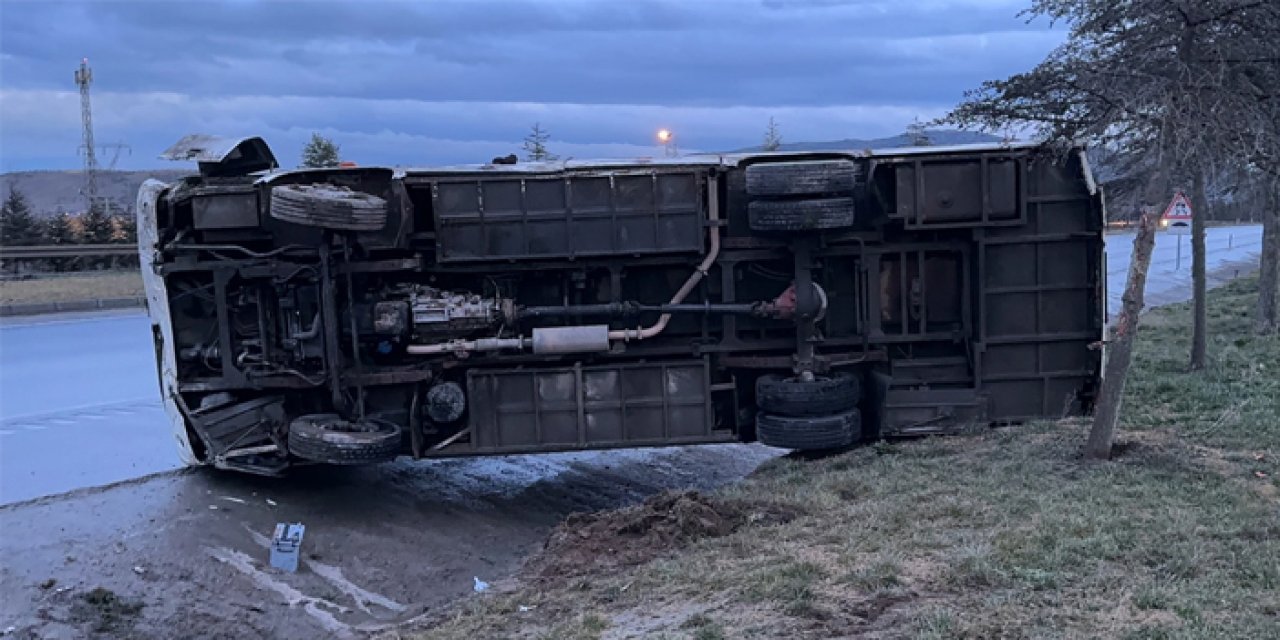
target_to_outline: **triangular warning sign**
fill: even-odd
[[[1162,215],[1162,219],[1166,221],[1190,221],[1193,215],[1193,211],[1190,203],[1186,196],[1182,192],[1178,192],[1174,197]]]

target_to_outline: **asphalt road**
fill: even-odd
[[[0,504],[124,480],[180,466],[158,398],[158,384],[148,319],[135,310],[121,313],[7,319],[0,327]]]
[[[1190,236],[1161,232],[1157,236],[1145,292],[1145,300],[1148,307],[1174,303],[1189,299],[1191,294],[1191,251]],[[1261,248],[1262,234],[1261,224],[1210,228],[1206,230],[1206,268],[1210,288],[1257,269]],[[1133,233],[1107,234],[1106,241],[1107,262],[1108,310],[1113,317],[1119,312],[1132,254]],[[1179,243],[1181,243],[1181,259],[1179,260]]]

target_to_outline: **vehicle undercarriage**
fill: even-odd
[[[201,174],[173,184],[147,183],[139,196],[140,247],[164,395],[179,445],[189,460],[257,473],[278,473],[296,462],[361,463],[393,459],[757,440],[804,451],[836,449],[874,438],[934,433],[1088,412],[1098,381],[1103,318],[1102,204],[1081,152],[1055,156],[1028,146],[987,146],[848,153],[763,154],[594,163],[544,163],[436,169],[343,168],[278,172],[269,148],[258,138],[231,141],[192,136],[167,153],[199,162]]]

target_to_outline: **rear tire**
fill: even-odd
[[[751,165],[745,170],[747,194],[752,197],[773,197],[827,195],[851,195],[855,190],[858,174],[858,165],[848,160],[812,161],[764,163]]]
[[[756,402],[760,410],[775,415],[797,417],[828,415],[852,410],[857,406],[861,393],[859,378],[850,373],[843,372],[816,377],[811,382],[769,374],[759,377],[756,382]]]
[[[390,422],[372,419],[359,422],[348,421],[335,414],[311,414],[298,417],[289,424],[288,445],[291,455],[322,463],[345,465],[374,463],[390,461],[397,457],[401,449],[403,439],[400,427]]]
[[[756,419],[756,437],[761,443],[771,446],[801,451],[818,451],[840,449],[850,447],[858,441],[861,435],[861,423],[859,411],[854,410],[825,416],[797,417],[782,416],[766,413],[759,414]]]
[[[792,200],[769,200],[753,201],[748,203],[748,219],[750,228],[755,231],[790,232],[828,230],[847,228],[854,224],[854,203],[851,197]]]
[[[273,218],[300,225],[329,229],[353,231],[379,231],[385,226],[388,214],[386,200],[376,196],[328,184],[308,185],[280,185],[271,190],[270,214]]]

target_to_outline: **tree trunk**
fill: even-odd
[[[1207,338],[1206,231],[1206,220],[1209,214],[1207,197],[1205,190],[1204,167],[1198,166],[1193,169],[1192,220],[1192,264],[1193,322],[1192,341],[1189,368],[1193,370],[1201,370],[1205,366]]]
[[[1280,329],[1280,254],[1280,179],[1273,179],[1267,190],[1267,196],[1264,200],[1266,209],[1262,212],[1263,228],[1262,254],[1260,260],[1259,290],[1256,319],[1256,328],[1259,333],[1272,333]]]
[[[1106,347],[1107,351],[1103,380],[1095,410],[1093,423],[1084,451],[1087,457],[1106,460],[1110,458],[1125,383],[1132,358],[1133,342],[1137,332],[1140,314],[1144,305],[1144,291],[1156,235],[1156,216],[1148,210],[1139,220],[1121,312],[1111,329],[1110,339]]]

